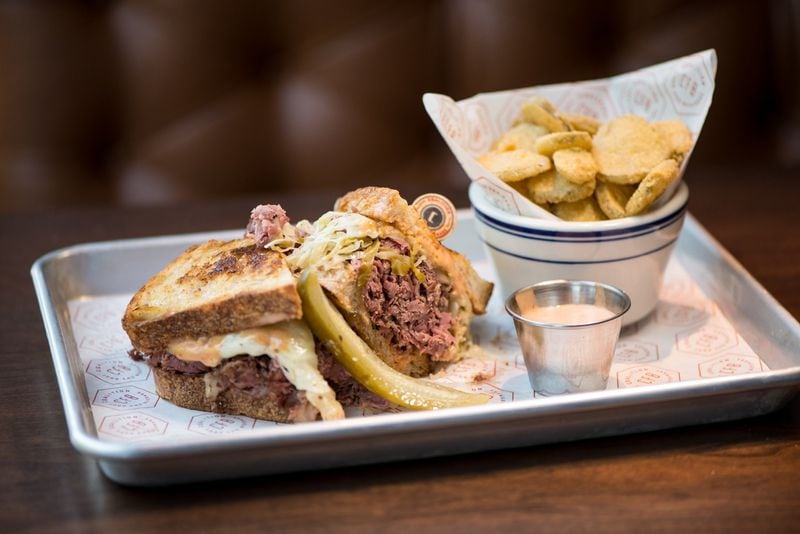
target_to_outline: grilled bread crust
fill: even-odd
[[[219,393],[214,400],[206,397],[206,388],[204,379],[202,375],[188,375],[154,367],[153,371],[157,394],[162,398],[178,406],[196,410],[235,415],[242,415],[260,419],[284,423],[289,422],[289,411],[275,403],[262,398],[255,398],[235,388],[229,388]]]
[[[480,278],[466,258],[441,244],[415,210],[393,188],[367,187],[348,193],[337,201],[335,210],[358,213],[382,223],[382,236],[400,235],[411,245],[423,253],[434,270],[445,274],[450,281],[452,289],[450,296],[451,309],[456,305],[454,316],[456,320],[453,330],[456,342],[449,352],[437,360],[443,362],[457,361],[472,345],[469,328],[473,315],[484,313],[494,285]],[[436,363],[427,355],[416,352],[400,353],[373,327],[360,294],[356,294],[356,283],[343,284],[344,273],[340,272],[328,277],[329,284],[321,275],[321,282],[344,312],[349,323],[366,342],[388,364],[399,371],[412,376],[423,376],[435,371]]]
[[[280,253],[257,247],[253,240],[245,238],[226,242],[213,240],[189,248],[150,280],[133,296],[122,319],[122,325],[137,350],[147,353],[166,348],[169,343],[178,339],[188,339],[227,333],[302,317],[302,308],[295,280],[284,258]]]

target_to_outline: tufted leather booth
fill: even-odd
[[[800,8],[797,1],[628,0],[558,2],[514,0],[288,0],[284,1],[148,0],[71,1],[7,0],[0,2],[0,209],[96,202],[143,204],[271,190],[341,189],[371,183],[461,184],[466,181],[422,109],[421,93],[434,90],[462,98],[481,91],[605,76],[710,47],[718,50],[719,66],[716,97],[692,166],[768,161],[772,165],[797,165],[800,152],[800,86],[799,82]]]

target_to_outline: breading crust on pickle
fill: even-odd
[[[657,200],[660,196],[678,175],[679,171],[679,164],[673,159],[667,159],[651,170],[638,186],[626,204],[625,211],[627,215],[635,215],[642,212]]]
[[[550,169],[551,165],[550,159],[540,154],[521,149],[510,150],[512,151],[500,152],[490,152],[481,157],[478,161],[499,178],[505,182],[516,182],[537,175]]]
[[[552,170],[528,180],[528,193],[535,202],[540,204],[547,203],[571,202],[589,197],[593,194],[595,186],[594,180],[583,184],[575,184],[567,180],[563,176]]]
[[[594,179],[597,174],[597,165],[591,153],[586,150],[577,148],[570,148],[555,151],[552,156],[553,163],[557,172],[573,183],[580,184],[588,182]]]
[[[651,169],[671,155],[671,147],[660,133],[643,118],[633,115],[624,115],[608,122],[601,126],[594,138],[592,153],[597,162],[599,171],[606,181],[623,184],[639,183]]]
[[[622,115],[603,123],[594,117],[559,110],[546,98],[534,95],[522,104],[520,114],[511,127],[493,143],[491,150],[477,160],[521,194],[564,220],[587,221],[620,218],[640,214],[653,205],[680,173],[680,166],[693,146],[693,135],[682,121],[671,119],[651,123],[637,115]]]

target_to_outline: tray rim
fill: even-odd
[[[411,412],[376,415],[370,417],[256,429],[250,432],[219,439],[200,438],[188,440],[118,442],[101,439],[84,418],[80,386],[73,378],[65,338],[44,270],[48,264],[79,253],[122,248],[135,248],[145,245],[164,245],[241,235],[241,229],[237,229],[81,243],[56,249],[41,256],[32,265],[31,274],[53,361],[71,443],[80,452],[99,461],[137,461],[160,460],[209,453],[222,453],[234,450],[288,445],[301,442],[348,439],[375,433],[382,435],[408,431],[413,424],[413,430],[437,429],[516,420],[535,419],[546,415],[583,413],[631,405],[654,404],[688,397],[699,398],[756,390],[800,387],[800,364],[790,367],[735,376],[550,397],[451,409],[439,412]],[[790,324],[795,334],[800,338],[800,323],[689,213],[686,217],[684,231],[695,232],[713,248],[732,269],[767,300],[768,305]],[[461,220],[475,217],[470,209],[461,209],[456,216]]]

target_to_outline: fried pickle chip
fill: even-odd
[[[522,104],[522,116],[525,121],[545,127],[551,132],[561,132],[568,131],[570,127],[555,115],[555,109],[551,103],[546,99],[541,97],[534,97]]]
[[[556,150],[552,155],[553,164],[557,172],[565,178],[573,183],[580,184],[588,182],[594,179],[597,173],[597,165],[591,153],[586,150],[575,148]]]
[[[490,152],[479,158],[477,161],[505,182],[513,182],[522,180],[537,175],[550,169],[551,165],[549,158],[536,153],[521,149],[502,152]]]
[[[569,221],[579,221],[583,222],[590,221],[598,221],[608,219],[600,208],[597,201],[593,196],[591,196],[580,200],[572,202],[562,202],[553,205],[553,213],[561,219]]]
[[[658,164],[670,157],[672,151],[670,145],[658,131],[644,119],[633,115],[624,115],[602,125],[594,138],[592,153],[597,163],[600,174],[609,182],[620,184],[638,183]]]
[[[590,116],[580,114],[576,114],[564,112],[557,112],[556,116],[564,122],[573,130],[585,131],[591,135],[594,135],[598,130],[601,124],[600,121]]]
[[[493,145],[493,150],[500,152],[522,149],[535,153],[535,141],[540,137],[550,132],[547,129],[539,125],[523,122],[514,126],[502,135]]]
[[[575,184],[567,180],[563,176],[552,170],[531,178],[527,182],[529,197],[538,204],[565,202],[573,202],[591,196],[595,188],[595,180],[582,184]]]
[[[609,219],[614,219],[621,218],[626,216],[626,205],[637,186],[608,183],[598,180],[596,187],[595,194],[599,207]]]
[[[541,137],[536,140],[536,148],[537,152],[546,156],[551,156],[555,151],[573,148],[580,148],[589,151],[592,147],[592,138],[588,133],[580,131],[572,131],[570,132],[558,132],[549,134]]]
[[[655,201],[678,176],[679,172],[679,164],[675,160],[670,158],[665,160],[653,168],[641,182],[626,204],[625,211],[626,215],[635,215],[641,213]]]
[[[508,186],[515,190],[522,195],[526,197],[528,196],[527,183],[524,179],[519,181],[511,182],[506,182]]]
[[[653,127],[661,134],[671,149],[673,158],[681,161],[684,156],[692,148],[693,142],[691,133],[684,123],[679,120],[666,120],[653,123]]]

